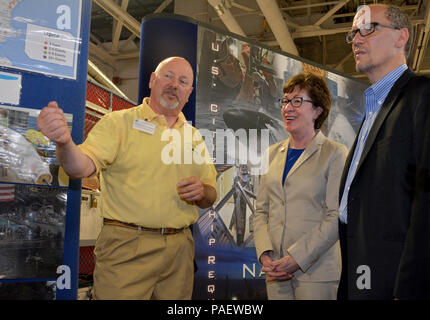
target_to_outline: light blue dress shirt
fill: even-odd
[[[388,94],[394,84],[407,69],[407,65],[403,64],[389,73],[380,80],[367,89],[364,93],[366,105],[366,112],[365,119],[359,134],[353,157],[351,162],[339,208],[339,217],[340,221],[346,224],[347,222],[347,202],[349,190],[357,169],[363,150],[366,141],[371,128]]]

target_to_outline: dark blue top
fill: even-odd
[[[283,174],[282,185],[283,185],[288,174],[288,173],[305,149],[296,149],[288,148],[288,151],[285,166]]]

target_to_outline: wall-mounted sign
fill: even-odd
[[[76,79],[77,59],[80,41],[81,15],[81,0],[40,0],[36,1],[28,0],[0,0],[0,66],[4,66],[64,78]]]

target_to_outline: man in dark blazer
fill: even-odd
[[[406,57],[412,36],[409,19],[398,7],[384,5],[361,6],[357,11],[351,31],[347,34],[347,42],[352,44],[357,71],[365,74],[373,85],[365,91],[366,116],[346,162],[340,186],[339,230],[342,254],[342,274],[338,294],[338,299],[430,299],[430,79],[419,76],[406,67]]]

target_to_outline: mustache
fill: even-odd
[[[169,87],[163,90],[163,94],[166,93],[172,95],[174,95],[178,100],[179,98],[177,93],[177,89],[172,87]]]

